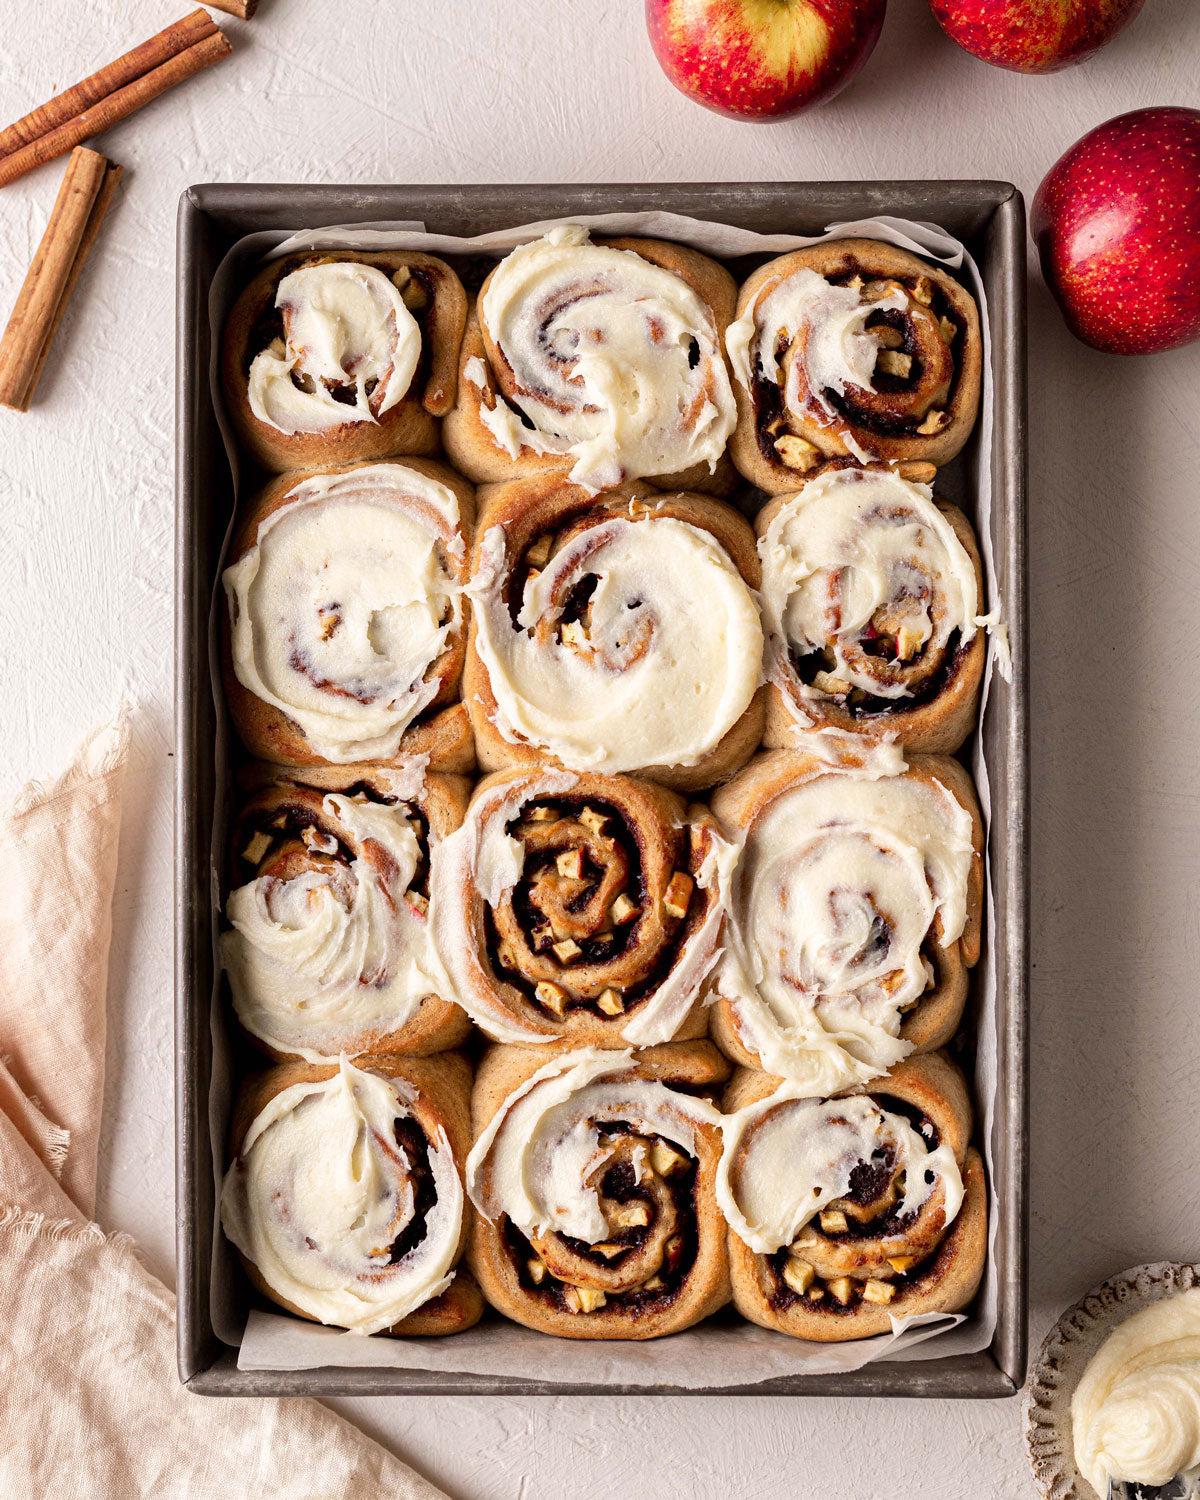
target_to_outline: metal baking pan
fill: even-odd
[[[981,269],[990,315],[995,403],[992,465],[994,558],[1014,666],[1012,686],[995,675],[985,745],[993,784],[992,863],[996,920],[989,937],[997,973],[999,1062],[996,1148],[1005,1168],[1003,1192],[990,1194],[998,1229],[993,1255],[999,1289],[998,1324],[990,1348],[972,1355],[869,1365],[851,1373],[793,1376],[755,1385],[707,1389],[696,1394],[849,1395],[982,1398],[1010,1395],[1023,1384],[1026,1361],[1029,788],[1025,472],[1025,214],[1022,196],[1007,182],[951,182],[389,187],[211,184],[190,188],[181,197],[178,216],[177,403],[175,913],[178,1349],[181,1380],[194,1392],[213,1395],[681,1393],[670,1385],[599,1386],[397,1369],[320,1368],[296,1372],[240,1371],[236,1351],[214,1333],[209,1295],[215,1209],[208,1096],[214,1047],[210,1017],[214,891],[209,866],[214,812],[216,721],[208,648],[208,618],[221,542],[233,504],[232,482],[210,395],[208,293],[215,268],[236,240],[255,231],[383,221],[423,221],[428,230],[467,235],[547,218],[623,210],[663,210],[770,232],[820,233],[828,224],[884,214],[938,223],[965,243]],[[942,472],[954,499],[955,465]]]

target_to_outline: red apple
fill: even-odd
[[[646,22],[654,51],[669,80],[688,97],[720,114],[756,121],[783,119],[833,96],[851,79],[872,51],[882,26],[887,0],[646,0]]]
[[[945,33],[964,50],[990,64],[1015,71],[1034,74],[1052,72],[1078,62],[1109,41],[1139,13],[1145,0],[931,0],[932,11]]]
[[[1091,346],[1112,353],[1152,353],[1200,338],[1200,112],[1176,106],[1135,110],[1103,123],[1074,144],[1049,171],[1035,196],[1031,225],[1045,277],[1073,332]]]

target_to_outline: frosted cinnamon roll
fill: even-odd
[[[598,499],[561,479],[543,477],[482,489],[470,592],[473,608],[462,694],[474,728],[480,765],[489,770],[547,762],[607,774],[638,772],[685,792],[712,785],[742,765],[761,739],[764,695],[761,691],[762,630],[754,592],[761,578],[751,530],[742,517],[721,501],[690,494],[659,496],[635,485]]]
[[[230,927],[221,936],[221,953],[239,1022],[271,1055],[317,1061],[362,1054],[427,1054],[459,1045],[467,1036],[469,1020],[460,1007],[441,997],[428,918],[432,851],[463,822],[469,783],[459,777],[377,766],[318,768],[291,774],[262,765],[249,774],[256,788],[239,809],[232,836],[233,874],[224,912]]]
[[[360,1068],[343,1058],[338,1065],[283,1064],[250,1081],[242,1092],[232,1130],[232,1159],[221,1193],[221,1221],[255,1287],[266,1298],[301,1317],[362,1334],[434,1335],[458,1332],[477,1322],[483,1302],[472,1276],[458,1268],[473,1217],[463,1187],[463,1165],[469,1144],[470,1068],[461,1056],[450,1053],[430,1058],[370,1059]]]
[[[986,1191],[981,1157],[968,1145],[972,1115],[962,1074],[943,1055],[935,1053],[905,1061],[866,1091],[836,1098],[808,1098],[791,1085],[760,1071],[738,1070],[726,1093],[723,1152],[716,1194],[730,1226],[729,1246],[734,1304],[747,1320],[798,1338],[830,1343],[891,1332],[894,1318],[959,1311],[973,1299],[981,1278],[986,1254]]]
[[[467,296],[457,276],[443,260],[416,252],[382,251],[374,253],[339,251],[288,255],[273,262],[256,276],[235,304],[226,327],[222,349],[222,379],[226,404],[241,439],[258,463],[273,471],[329,465],[398,454],[429,454],[438,448],[438,423],[454,402],[459,351],[467,312]]]
[[[456,700],[465,649],[464,592],[474,508],[473,489],[448,469],[425,459],[408,459],[279,476],[253,501],[234,535],[223,580],[227,603],[223,641],[223,676],[230,715],[246,747],[260,759],[291,765],[337,764],[425,756],[433,769],[465,772],[475,764],[466,712]]]
[[[648,239],[616,239],[594,244],[582,226],[563,226],[507,255],[485,280],[463,342],[456,404],[444,424],[443,441],[453,464],[476,481],[498,481],[511,476],[556,473],[595,491],[647,476],[663,486],[726,492],[734,476],[724,452],[737,415],[721,342],[736,300],[734,281],[714,260],[680,246]]]
[[[963,767],[948,758],[912,756],[906,769],[887,768],[877,756],[835,764],[787,751],[765,752],[713,798],[713,812],[740,848],[729,889],[723,956],[711,985],[716,998],[710,1021],[712,1036],[732,1060],[786,1078],[810,1096],[829,1094],[877,1078],[914,1050],[928,1051],[948,1041],[959,1024],[967,989],[967,971],[979,958],[983,876],[983,828],[974,790]]]
[[[688,1328],[727,1303],[730,1293],[725,1228],[713,1191],[720,1150],[719,1114],[708,1098],[728,1076],[727,1063],[703,1041],[655,1047],[638,1052],[493,1047],[479,1066],[472,1098],[473,1146],[467,1163],[467,1188],[478,1211],[467,1257],[489,1303],[506,1316],[534,1330],[575,1339],[649,1339]]]
[[[764,508],[756,521],[763,572],[760,594],[766,643],[768,687],[766,744],[803,749],[804,730],[830,728],[894,740],[915,751],[950,753],[958,749],[974,725],[986,654],[982,567],[972,528],[960,510],[935,498],[928,486],[907,481],[888,468],[829,467],[792,494],[780,495]]]
[[[707,1015],[698,1003],[701,987],[717,960],[725,876],[733,853],[707,810],[647,781],[540,769],[493,774],[481,781],[462,827],[439,847],[434,864],[432,917],[434,942],[450,975],[447,985],[480,1028],[498,1042],[539,1043],[561,1038],[579,1045],[614,1046],[641,1045],[704,1035]]]
[[[791,490],[826,457],[850,456],[861,462],[944,464],[961,451],[975,424],[980,392],[983,348],[975,299],[951,275],[915,255],[881,241],[836,240],[792,252],[760,267],[739,290],[736,320],[727,334],[739,418],[729,451],[743,476],[770,494]]]

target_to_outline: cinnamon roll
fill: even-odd
[[[970,524],[958,508],[936,499],[931,490],[886,468],[828,467],[794,493],[775,497],[756,521],[763,572],[761,591],[768,680],[766,744],[803,749],[804,730],[828,728],[894,739],[913,751],[950,753],[958,749],[974,725],[985,661],[986,637],[978,622],[984,607],[982,564]]]
[[[221,1191],[221,1221],[254,1286],[265,1297],[298,1316],[361,1334],[433,1335],[459,1332],[479,1320],[483,1300],[472,1276],[458,1268],[473,1217],[464,1193],[463,1167],[469,1142],[470,1068],[460,1055],[449,1053],[427,1059],[370,1058],[360,1068],[344,1058],[337,1065],[283,1064],[250,1081],[243,1090],[232,1129],[233,1158]]]
[[[227,323],[222,348],[222,381],[227,407],[243,443],[258,462],[271,471],[328,465],[400,454],[430,454],[438,447],[438,422],[452,406],[468,302],[460,280],[444,261],[418,252],[383,251],[371,253],[338,251],[294,254],[277,259],[258,274],[238,299]]]
[[[682,791],[698,790],[727,777],[748,758],[761,739],[764,709],[761,682],[762,632],[754,591],[761,578],[751,530],[742,517],[721,501],[690,494],[658,496],[635,484],[597,500],[578,487],[551,476],[482,489],[470,595],[473,607],[463,694],[475,733],[479,763],[486,769],[549,763],[608,774],[638,772]]]
[[[704,255],[675,244],[646,239],[615,239],[593,244],[582,226],[564,226],[509,253],[483,284],[463,342],[456,404],[444,423],[443,441],[453,464],[478,482],[554,472],[596,492],[642,477],[655,477],[662,487],[728,491],[734,476],[724,452],[737,415],[721,342],[735,306],[736,287],[728,272]]]
[[[247,748],[258,758],[289,765],[340,764],[423,756],[434,770],[465,771],[474,767],[474,751],[465,711],[456,700],[465,649],[464,592],[474,508],[473,489],[449,469],[425,459],[407,459],[279,476],[252,502],[233,539],[223,580],[228,603],[223,642],[223,679],[232,720]]]
[[[718,1112],[708,1098],[728,1075],[728,1067],[708,1042],[697,1041],[626,1052],[506,1047],[492,1048],[479,1066],[472,1098],[474,1142],[467,1165],[468,1191],[478,1211],[467,1256],[487,1299],[499,1312],[531,1329],[575,1339],[648,1339],[688,1328],[727,1303],[730,1294],[725,1226],[713,1192],[721,1148]]]
[[[881,764],[883,753],[831,763],[788,751],[765,752],[713,798],[713,812],[739,843],[738,863],[730,880],[723,957],[713,979],[712,1036],[733,1061],[784,1077],[812,1096],[829,1094],[877,1078],[909,1053],[941,1047],[957,1029],[967,992],[967,971],[979,958],[983,880],[983,827],[974,790],[963,767],[949,758],[911,756],[907,767]]]
[[[708,811],[644,780],[539,769],[494,774],[481,781],[462,827],[440,845],[434,862],[432,920],[435,945],[450,975],[447,985],[477,1024],[496,1041],[529,1043],[568,1038],[573,1044],[622,1047],[704,1035],[707,1017],[698,1000],[703,982],[717,961],[725,878],[732,854]]]
[[[981,386],[982,348],[978,310],[972,296],[947,272],[902,249],[883,242],[849,238],[791,252],[760,267],[740,289],[736,319],[727,334],[739,419],[729,447],[735,465],[749,481],[771,494],[791,490],[826,457],[850,456],[862,462],[945,464],[962,449],[975,423]]]
[[[734,1305],[755,1324],[804,1339],[831,1343],[891,1332],[894,1318],[959,1311],[972,1301],[981,1279],[986,1255],[986,1189],[981,1158],[969,1144],[971,1112],[963,1075],[938,1052],[906,1061],[866,1091],[835,1098],[812,1098],[767,1073],[738,1070],[725,1097],[724,1144],[716,1194],[730,1226],[729,1245]]]
[[[318,1061],[362,1054],[426,1054],[459,1045],[469,1033],[469,1019],[457,1005],[440,997],[428,915],[431,858],[436,846],[460,825],[468,803],[468,782],[458,777],[378,766],[316,768],[291,774],[262,765],[248,773],[254,788],[236,817],[232,838],[233,876],[224,911],[230,926],[221,936],[221,952],[239,1022],[272,1055]]]

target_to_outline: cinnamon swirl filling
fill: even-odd
[[[504,1250],[524,1294],[555,1313],[587,1316],[660,1312],[678,1297],[694,1265],[698,1249],[698,1143],[720,1118],[712,1104],[651,1077],[638,1077],[632,1054],[581,1050],[562,1053],[531,1076],[505,1100],[472,1149],[467,1165],[468,1192],[482,1215],[501,1228]]]
[[[783,256],[758,270],[742,290],[738,317],[726,334],[734,376],[744,393],[734,458],[747,474],[778,493],[783,475],[811,472],[824,457],[849,456],[864,464],[876,460],[947,460],[962,447],[972,427],[978,405],[981,358],[978,311],[968,292],[944,271],[899,248],[878,241],[830,241]]]
[[[394,278],[368,263],[326,260],[302,265],[280,279],[274,305],[280,321],[280,333],[254,355],[248,371],[248,401],[254,416],[279,432],[328,433],[348,423],[375,422],[407,395],[421,359],[422,333]]]
[[[240,685],[301,729],[312,752],[337,764],[394,757],[407,730],[455,678],[462,656],[456,648],[463,626],[461,571],[466,558],[456,495],[443,483],[402,463],[371,464],[306,478],[258,524],[254,538],[223,575],[229,608],[232,666]]]
[[[795,493],[781,498],[758,545],[763,562],[762,600],[769,677],[799,725],[821,724],[830,705],[854,720],[879,722],[930,702],[950,686],[978,632],[981,609],[976,564],[961,541],[953,520],[935,503],[929,487],[908,481],[891,471],[847,468],[826,471]]]
[[[703,461],[714,469],[737,418],[714,313],[682,278],[627,249],[591,244],[586,229],[567,225],[511,252],[489,277],[479,303],[481,331],[496,389],[493,405],[482,404],[479,416],[497,444],[515,459],[523,448],[572,458],[571,479],[595,491],[640,477],[676,473]],[[481,371],[474,378],[485,389]]]
[[[424,779],[419,773],[363,768],[363,778],[328,791],[293,780],[279,780],[256,792],[243,807],[234,832],[235,872],[225,911],[231,926],[221,937],[221,957],[230,981],[235,1010],[242,1025],[275,1053],[315,1061],[368,1051],[406,1050],[410,1024],[437,990],[428,919],[432,813],[444,834],[454,816],[453,794],[442,794],[440,778]]]
[[[462,1235],[466,1199],[445,1129],[426,1130],[417,1090],[403,1079],[361,1070],[344,1058],[336,1072],[290,1085],[272,1097],[249,1126],[222,1188],[221,1213],[226,1233],[276,1299],[315,1320],[366,1335],[388,1329],[450,1287]]]
[[[723,958],[714,985],[727,1008],[738,1042],[765,1070],[803,1086],[808,1094],[827,1094],[879,1076],[913,1049],[901,1032],[907,1014],[938,993],[945,972],[948,986],[963,972],[957,946],[974,904],[975,833],[972,814],[934,775],[890,774],[801,763],[795,782],[788,784],[786,755],[760,761],[762,772],[778,767],[777,794],[765,796],[746,825],[733,879]]]
[[[606,1035],[641,1044],[673,1038],[692,1013],[704,979],[716,962],[724,875],[731,853],[708,813],[649,783],[555,772],[496,775],[483,783],[461,829],[440,848],[435,862],[433,916],[435,939],[457,998],[486,1033],[506,1042],[547,1040],[565,1030],[603,1043]]]
[[[747,712],[760,681],[762,630],[752,592],[719,542],[702,528],[633,500],[626,513],[576,516],[549,544],[516,556],[500,527],[485,529],[470,594],[475,607],[475,650],[486,668],[495,703],[494,726],[508,740],[542,747],[568,767],[612,773],[655,767],[696,766]]]
[[[854,1311],[864,1300],[887,1307],[903,1284],[918,1280],[927,1261],[935,1254],[963,1204],[963,1179],[953,1149],[941,1141],[936,1124],[919,1110],[889,1096],[855,1095],[838,1099],[806,1099],[784,1084],[774,1094],[725,1118],[726,1145],[717,1181],[718,1199],[735,1234],[755,1252],[770,1259],[770,1305],[781,1310],[802,1301],[823,1304],[823,1311]]]

